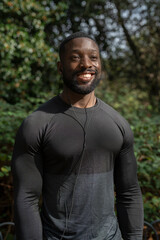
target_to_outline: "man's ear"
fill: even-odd
[[[62,65],[60,61],[58,61],[57,64],[57,68],[59,73],[62,74],[63,69]]]

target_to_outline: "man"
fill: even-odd
[[[142,240],[143,220],[143,211],[141,193],[138,183],[136,169],[137,171],[136,162],[133,151],[133,136],[127,121],[120,116],[116,111],[95,96],[94,90],[101,78],[101,65],[99,49],[95,41],[91,37],[84,33],[78,32],[70,36],[61,43],[60,48],[60,61],[58,64],[58,70],[62,75],[64,83],[64,88],[62,93],[41,106],[34,112],[25,119],[17,134],[12,163],[12,170],[14,179],[15,195],[15,218],[17,239],[20,240],[71,240],[118,240],[122,239],[138,240]],[[114,209],[114,184],[116,193],[117,218]],[[40,212],[38,203],[42,193],[42,207]]]

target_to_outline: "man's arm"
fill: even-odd
[[[133,150],[133,137],[130,129],[128,127],[127,133],[124,133],[128,136],[124,136],[124,143],[120,152],[116,159],[115,166],[114,174],[116,191],[116,199],[117,215],[123,239],[126,240],[142,240],[143,230],[143,207],[141,191],[138,183],[137,174],[137,166],[136,161]],[[129,130],[129,135],[128,133]]]
[[[14,186],[14,204],[15,214],[16,234],[17,240],[42,240],[42,226],[39,211],[39,199],[41,194],[42,184],[42,160],[36,131],[27,123],[23,123],[19,130],[17,134],[13,155],[12,160],[12,170]]]

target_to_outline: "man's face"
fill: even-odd
[[[76,38],[72,40],[65,44],[65,50],[61,57],[61,61],[59,65],[59,68],[62,73],[63,77],[64,84],[73,91],[80,94],[87,94],[93,91],[99,82],[101,78],[101,64],[98,46],[97,46],[95,42],[88,38]]]

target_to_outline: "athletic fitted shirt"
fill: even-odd
[[[24,120],[18,131],[15,144],[12,161],[12,170],[14,182],[15,199],[15,217],[17,240],[116,240],[137,240],[142,240],[143,220],[143,210],[141,193],[137,178],[137,169],[136,160],[133,151],[133,135],[128,123],[119,113],[99,99],[94,107],[83,109],[70,106],[63,101],[60,96],[56,96],[41,106]],[[39,199],[42,194],[42,206],[39,211]],[[116,199],[116,211],[115,208],[115,197]]]

